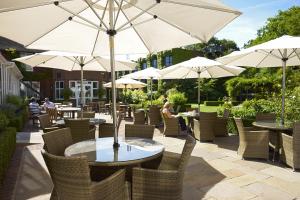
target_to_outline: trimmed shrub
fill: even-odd
[[[6,103],[8,104],[12,104],[16,106],[17,107],[23,107],[24,105],[23,99],[19,96],[12,95],[8,95],[6,98]]]
[[[9,120],[9,124],[8,125],[9,127],[13,127],[16,128],[17,131],[21,131],[23,127],[24,123],[23,125],[23,117],[24,116],[20,115],[18,116],[17,116]]]
[[[167,91],[168,99],[168,101],[174,106],[172,107],[176,107],[180,105],[182,107],[184,107],[187,102],[187,98],[185,97],[185,93],[179,92],[175,89],[171,89]]]
[[[4,130],[7,126],[9,122],[9,121],[6,116],[5,114],[1,113],[0,114],[0,131]]]
[[[11,159],[15,150],[16,144],[16,129],[14,128],[10,127],[0,132],[0,187],[2,185],[6,171],[9,165]]]
[[[204,105],[207,106],[217,106],[225,104],[224,103],[224,101],[204,101]]]

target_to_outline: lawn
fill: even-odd
[[[203,104],[201,104],[200,107],[200,111],[203,112],[217,112],[217,111],[219,107],[220,106],[206,106]],[[191,104],[192,108],[197,108],[198,106],[198,104]]]

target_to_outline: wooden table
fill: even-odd
[[[71,113],[72,118],[75,118],[75,112],[82,110],[80,109],[82,108],[74,107],[60,107],[56,109],[58,110],[57,111],[61,112],[61,113],[63,117],[64,113]]]
[[[291,132],[292,130],[292,128],[290,124],[283,125],[277,122],[261,121],[257,121],[252,123],[253,126],[258,128],[265,129],[269,130],[270,134],[274,134],[276,137],[276,141],[274,144],[273,161],[275,161],[276,154],[278,154],[281,147],[280,146],[281,141],[280,140],[280,133],[283,132]]]

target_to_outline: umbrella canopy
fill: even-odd
[[[284,124],[285,90],[285,74],[286,66],[295,66],[300,65],[300,37],[295,37],[286,35],[276,39],[239,51],[234,52],[226,56],[216,59],[224,64],[239,65],[237,66],[254,67],[260,68],[263,67],[278,67],[282,66],[283,71],[282,86],[282,102],[281,123]]]
[[[47,52],[32,54],[34,55],[24,56],[13,60],[29,65],[33,67],[41,67],[52,68],[70,71],[78,71],[82,69],[83,64],[83,71],[104,71],[109,72],[111,71],[110,64],[110,59],[105,58],[97,56],[98,57],[90,56],[85,54],[81,54],[68,52],[50,51],[45,51]],[[115,71],[130,71],[135,69],[136,63],[128,61],[116,61]]]
[[[238,67],[232,66],[228,66],[224,65],[221,63],[214,60],[211,60],[204,57],[196,57],[191,59],[174,65],[161,70],[162,78],[165,79],[182,79],[187,78],[191,79],[194,78],[198,78],[198,106],[200,110],[200,78],[217,78],[234,76],[238,75],[246,69]]]
[[[16,41],[30,48],[67,51],[82,53],[87,53],[93,55],[110,55],[111,61],[112,97],[113,108],[114,140],[114,146],[118,146],[116,115],[115,80],[115,54],[146,53],[152,53],[180,46],[201,42],[206,42],[217,32],[230,22],[241,14],[241,13],[225,5],[218,0],[209,1],[189,0],[184,1],[178,0],[169,1],[165,0],[74,0],[65,1],[61,0],[34,0],[20,1],[0,0],[0,25],[1,23],[0,35]],[[195,21],[199,24],[195,26]]]
[[[129,89],[142,88],[147,86],[148,85],[142,82],[138,81],[128,78],[121,78],[116,80],[116,88],[125,89]],[[102,86],[106,87],[111,88],[112,86],[111,82],[105,84]]]
[[[152,89],[153,83],[153,79],[160,79],[162,76],[159,69],[153,68],[154,67],[150,67],[136,72],[134,72],[123,77],[135,79],[143,79],[150,80],[150,96],[151,94],[150,101],[152,106],[153,87]]]

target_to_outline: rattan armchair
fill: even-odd
[[[51,123],[53,123],[53,121],[56,121],[58,117],[58,112],[56,108],[46,108],[46,112],[49,116]]]
[[[166,136],[179,136],[181,132],[181,128],[177,118],[173,117],[175,118],[169,118],[165,116],[164,117],[164,113],[161,113],[162,119],[163,117],[164,129],[163,134]]]
[[[200,112],[200,118],[199,120],[195,119],[193,120],[194,122],[194,127],[193,129],[195,138],[199,140],[200,141],[213,141],[215,137],[215,125],[217,117],[217,113],[215,112],[207,113],[209,112]]]
[[[276,120],[276,114],[274,113],[257,113],[256,116],[256,121],[262,121],[275,122]]]
[[[133,123],[136,124],[145,124],[145,111],[143,110],[137,110],[139,111],[134,111],[133,114]]]
[[[159,126],[161,122],[161,118],[160,109],[158,106],[151,106],[150,105],[148,114],[149,122],[148,124],[152,125]]]
[[[81,119],[65,119],[66,128],[67,127],[69,127],[70,128],[73,141],[75,143],[86,140],[91,139],[95,139],[95,135],[96,127],[94,126],[90,126],[89,119],[83,118]]]
[[[90,175],[90,171],[87,158],[85,157],[68,157],[56,156],[43,151],[42,154],[48,169],[55,188],[56,189],[51,192],[56,194],[53,194],[50,196],[57,196],[57,199],[70,200],[94,200],[98,199],[113,200],[122,200],[127,199],[126,196],[125,170],[120,170],[116,172],[107,178],[102,180],[99,182],[92,182]]]
[[[62,129],[56,130],[43,134],[42,137],[44,141],[45,146],[44,147],[47,151],[48,152],[54,155],[60,156],[64,156],[64,152],[66,148],[72,144],[73,144],[70,128],[64,128]]]
[[[125,127],[125,137],[134,137],[147,138],[151,139],[153,138],[155,126],[151,125],[138,125],[126,124]]]
[[[168,157],[166,160],[163,155],[163,158],[161,164],[158,169],[133,168],[132,193],[132,199],[135,200],[182,200],[182,196],[183,180],[185,169],[187,165],[193,149],[196,143],[195,139],[191,136],[188,135],[182,153],[174,163],[174,161],[170,163]]]
[[[95,112],[93,111],[88,112],[90,111],[82,111],[84,112],[79,111],[78,113],[77,111],[77,118],[81,118],[81,114],[82,114],[82,118],[95,118]]]
[[[222,117],[217,117],[215,122],[214,129],[214,133],[215,137],[224,137],[228,136],[228,131],[227,126],[229,118],[230,112],[228,109],[225,109]]]
[[[114,136],[114,132],[113,123],[104,123],[99,125],[99,138],[106,137],[112,137]],[[117,116],[117,128],[118,132],[121,124],[122,118],[122,116],[123,115],[119,114]]]
[[[42,129],[44,133],[55,130],[59,129],[60,128],[54,125],[56,124],[52,124],[50,118],[48,114],[42,114],[44,115],[40,115],[39,114],[38,119],[40,123],[40,126]]]
[[[285,163],[293,168],[293,170],[298,169],[300,169],[300,122],[295,122],[293,128],[293,135],[291,136],[287,134],[283,133],[281,134],[282,138],[282,142],[281,159]]]
[[[269,131],[267,130],[257,130],[251,127],[244,127],[243,122],[241,118],[234,118],[239,134],[239,141],[238,154],[244,158],[261,158],[268,159],[269,157],[269,150],[268,146],[269,142]]]

